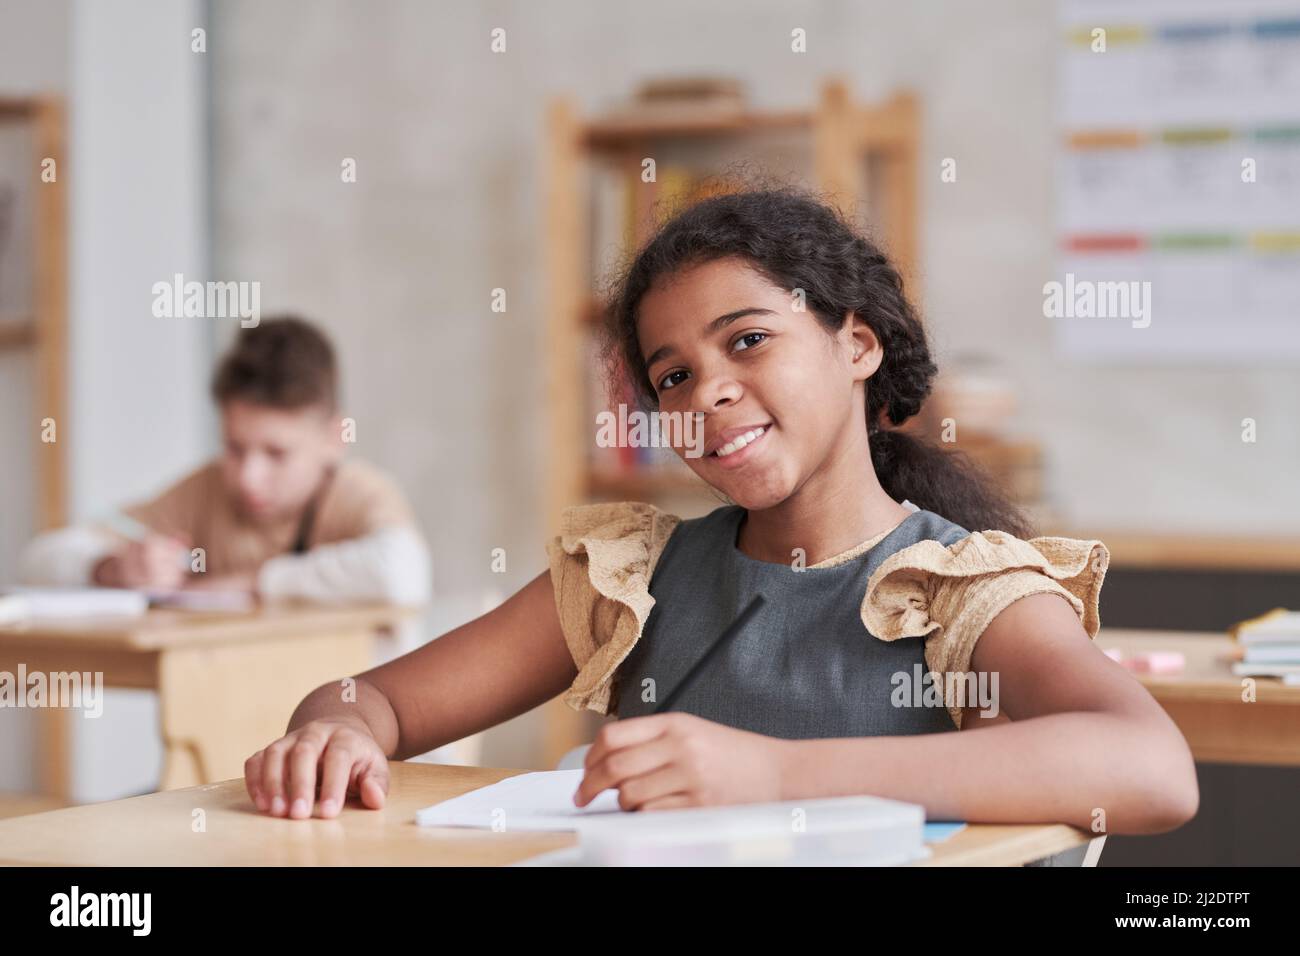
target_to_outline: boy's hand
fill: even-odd
[[[111,587],[156,590],[173,590],[180,587],[187,573],[183,559],[186,554],[187,543],[177,538],[151,533],[141,540],[128,542],[114,554],[100,562],[96,567],[93,575],[95,583]]]
[[[659,809],[781,800],[781,753],[786,741],[736,729],[682,713],[667,713],[622,720],[603,726],[586,756],[584,777],[573,801],[583,807],[604,789],[618,788],[620,806],[626,810]]]
[[[324,718],[308,722],[251,756],[245,763],[245,782],[250,796],[261,812],[298,819],[311,818],[319,778],[319,817],[327,818],[337,817],[347,795],[359,795],[364,805],[372,809],[382,809],[389,789],[389,770],[386,756],[362,721],[348,718]]]

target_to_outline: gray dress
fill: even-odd
[[[788,739],[917,734],[954,730],[953,720],[943,706],[897,706],[895,690],[898,673],[912,680],[926,672],[922,637],[882,641],[868,633],[859,611],[870,576],[888,556],[923,540],[935,540],[948,547],[971,532],[931,512],[917,509],[873,547],[842,565],[796,571],[789,565],[758,561],[737,550],[736,539],[746,510],[735,505],[718,508],[706,516],[681,522],[671,534],[648,586],[655,601],[640,639],[617,671],[614,693],[619,718],[646,715],[682,685],[670,708],[740,729]],[[759,592],[765,599],[754,618],[716,650],[684,686],[680,682]]]

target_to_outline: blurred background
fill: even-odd
[[[357,453],[395,475],[415,506],[434,553],[434,603],[419,625],[430,638],[494,606],[541,571],[561,505],[582,500],[648,500],[687,516],[719,504],[671,462],[593,447],[592,415],[604,403],[591,362],[591,326],[601,282],[667,209],[751,173],[824,189],[887,247],[903,267],[933,339],[943,383],[915,428],[937,437],[946,417],[963,423],[956,443],[1002,479],[1046,533],[1103,539],[1114,556],[1101,601],[1104,626],[1212,632],[1296,599],[1300,585],[1300,2],[828,2],[484,3],[0,0],[0,588],[13,582],[20,547],[40,527],[93,518],[159,489],[218,450],[217,418],[207,396],[208,373],[238,320],[153,318],[151,285],[174,276],[260,282],[262,314],[290,309],[324,326],[340,351],[346,414],[357,420]],[[116,690],[101,721],[75,722],[70,800],[103,800],[154,789],[159,771],[156,700],[151,692]],[[1150,327],[1118,319],[1045,316],[1045,286],[1067,275],[1153,281]],[[1265,766],[1205,760],[1201,807],[1237,820],[1272,812],[1260,801],[1298,785],[1295,750]],[[557,742],[591,728],[551,707],[484,734],[476,759],[487,766],[551,767]],[[39,738],[31,713],[0,714],[0,791],[38,790]],[[1225,863],[1250,831],[1222,824],[1208,840]],[[36,429],[48,414],[59,420],[58,453],[44,454]],[[38,158],[56,157],[61,190],[42,193]],[[505,573],[492,570],[494,548],[507,554]]]

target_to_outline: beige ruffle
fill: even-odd
[[[648,588],[656,564],[680,518],[643,502],[580,505],[568,508],[562,514],[561,533],[546,544],[556,605],[568,648],[580,672],[564,696],[564,702],[575,710],[590,709],[604,714],[610,712],[611,682],[616,670],[639,639],[654,602]]]
[[[1025,541],[1002,531],[975,532],[950,547],[935,541],[922,541],[888,557],[870,577],[861,607],[861,620],[872,635],[886,642],[906,637],[924,637],[927,669],[942,674],[968,673],[975,644],[993,618],[1014,601],[1036,593],[1058,593],[1067,599],[1077,613],[1088,636],[1095,639],[1099,626],[1098,598],[1109,562],[1109,551],[1101,541],[1041,536]],[[962,727],[962,709],[956,705],[947,707],[957,728]]]
[[[1110,555],[1101,541],[1051,537],[1022,540],[1001,531],[973,533],[951,547],[925,540],[891,555],[869,579],[859,614],[867,631],[882,640],[924,636],[927,669],[943,674],[967,672],[975,644],[994,617],[1014,601],[1034,593],[1059,593],[1071,603],[1091,638],[1099,628],[1098,599]],[[656,564],[680,518],[643,502],[623,502],[573,506],[562,514],[561,533],[546,544],[560,625],[579,674],[563,697],[569,707],[610,713],[613,675],[639,639],[655,601],[648,589]],[[811,567],[831,567],[879,542],[883,535]],[[955,725],[961,727],[961,707],[948,708]]]

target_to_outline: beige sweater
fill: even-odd
[[[944,674],[969,671],[974,645],[993,618],[1015,600],[1036,593],[1057,593],[1067,598],[1091,638],[1099,629],[1098,598],[1110,556],[1101,541],[1041,536],[1026,541],[997,530],[973,533],[952,546],[923,540],[888,557],[868,580],[859,613],[866,632],[886,642],[916,635],[925,637],[925,658],[929,670]],[[561,534],[548,541],[547,550],[557,609],[568,646],[579,672],[564,698],[569,707],[611,713],[611,680],[639,638],[655,600],[648,591],[654,568],[680,518],[643,502],[572,506],[563,513]],[[888,531],[810,568],[830,567],[854,558],[883,539]],[[956,726],[961,727],[961,708],[948,708]]]
[[[432,588],[431,558],[412,511],[399,487],[379,469],[357,459],[345,459],[339,466],[320,499],[303,554],[292,553],[300,522],[298,515],[274,522],[254,522],[244,515],[223,483],[219,461],[208,462],[151,499],[123,509],[125,513],[154,531],[179,536],[192,547],[204,549],[205,572],[214,575],[256,571],[258,592],[266,599],[301,599],[331,603],[378,601],[415,607],[429,602]],[[88,586],[95,563],[121,546],[122,538],[110,528],[87,524],[39,535],[25,550],[20,570],[24,583],[39,586]]]

